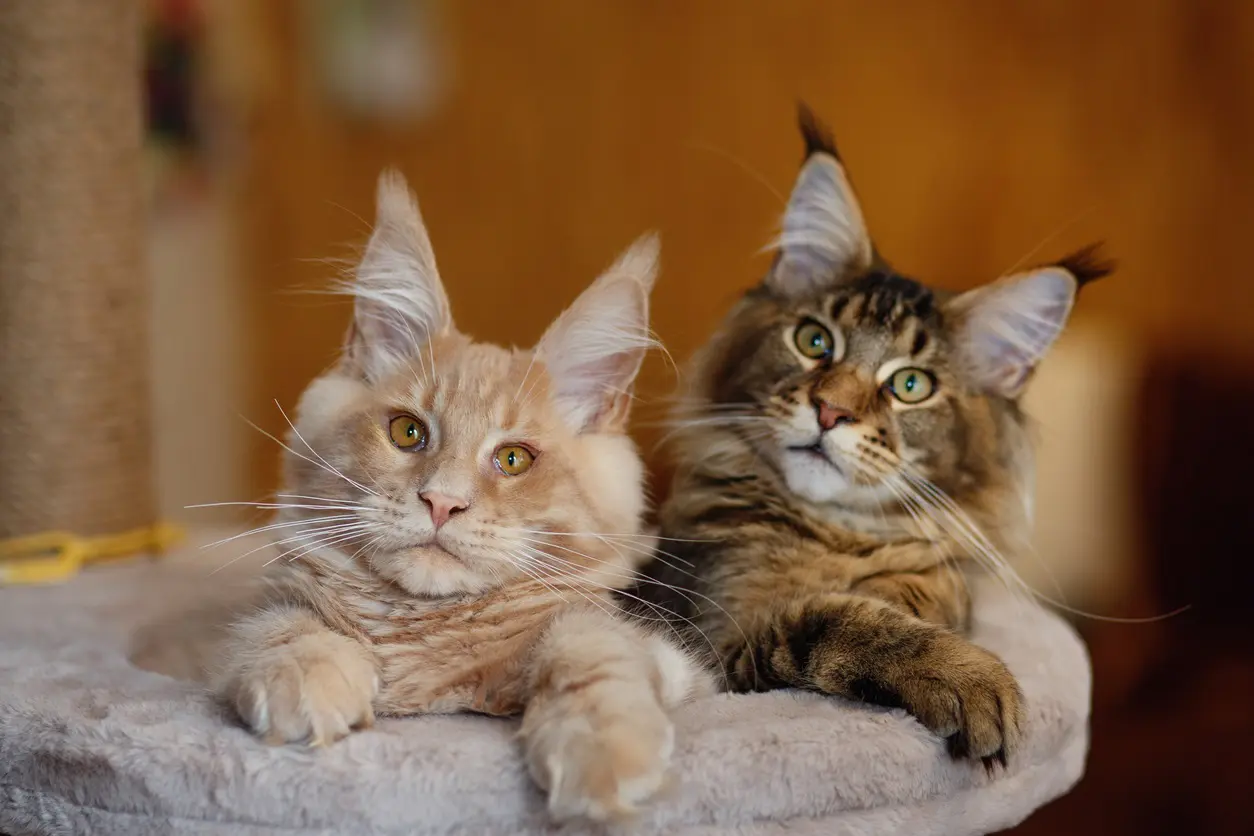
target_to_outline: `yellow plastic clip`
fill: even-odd
[[[48,532],[0,541],[0,585],[40,584],[60,582],[74,576],[87,564],[112,560],[140,554],[159,555],[178,543],[184,536],[181,527],[168,523],[159,523],[153,526],[115,535],[80,537],[68,532]]]

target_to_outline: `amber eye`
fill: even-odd
[[[935,390],[935,380],[931,372],[918,368],[909,367],[900,369],[893,373],[888,382],[888,388],[891,394],[899,401],[906,404],[916,404],[924,401],[931,397]]]
[[[794,334],[794,343],[803,356],[812,359],[824,359],[829,357],[833,354],[834,342],[832,334],[826,327],[812,320],[804,320],[797,328]]]
[[[389,427],[389,434],[393,443],[397,448],[407,451],[415,451],[425,448],[428,438],[427,427],[418,419],[409,415],[400,415],[390,420]]]
[[[501,472],[509,476],[515,476],[524,473],[533,465],[535,457],[532,452],[522,446],[514,445],[500,447],[495,453],[494,460]]]

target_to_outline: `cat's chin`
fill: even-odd
[[[438,598],[456,595],[482,593],[498,583],[487,571],[477,571],[460,558],[433,543],[400,551],[373,555],[370,559],[371,566],[379,575],[395,583],[408,593],[419,597]]]
[[[822,503],[834,501],[855,486],[844,472],[821,452],[812,447],[785,448],[779,458],[779,465],[789,489],[798,496],[811,502]]]
[[[856,482],[823,452],[808,448],[786,448],[780,458],[779,466],[789,490],[802,500],[818,505],[831,505],[861,509],[869,509],[878,507],[891,498],[891,492],[884,485],[870,485]]]

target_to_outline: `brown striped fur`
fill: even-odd
[[[775,264],[761,284],[747,292],[693,363],[692,388],[675,413],[674,484],[660,512],[662,548],[639,592],[694,621],[734,689],[806,688],[906,709],[941,737],[954,755],[1004,763],[1019,737],[1023,696],[1002,661],[963,638],[971,603],[964,572],[976,557],[985,563],[1024,544],[1030,525],[1031,453],[1017,397],[1065,320],[1078,285],[1108,271],[1088,251],[1057,266],[1017,274],[961,296],[934,290],[892,271],[875,252],[831,138],[816,119],[802,109],[807,156],[787,211]],[[829,353],[811,357],[802,350],[810,323],[829,336]],[[928,391],[931,396],[912,404],[892,394]],[[919,369],[915,382],[894,376],[900,369]],[[701,595],[681,595],[672,587],[688,587]]]
[[[647,298],[655,273],[656,245],[648,238],[637,244],[552,325],[535,350],[522,351],[475,343],[455,329],[417,209],[400,178],[385,175],[380,186],[377,228],[348,291],[356,297],[355,319],[341,361],[303,394],[287,445],[276,529],[290,549],[272,563],[259,609],[233,625],[215,682],[253,731],[274,743],[329,744],[377,716],[468,711],[522,716],[521,735],[527,763],[558,819],[580,816],[601,820],[629,813],[658,790],[666,773],[674,741],[669,709],[702,688],[706,676],[677,647],[619,614],[609,592],[625,585],[652,542],[641,533],[643,466],[625,428],[631,386],[648,343]],[[388,429],[396,416],[422,423],[424,443],[404,447]],[[524,446],[534,458],[529,470],[510,475],[495,457],[510,446]]]

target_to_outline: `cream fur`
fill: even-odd
[[[675,736],[668,710],[709,687],[698,665],[686,653],[620,615],[609,592],[629,586],[652,541],[641,533],[644,466],[625,428],[632,384],[649,346],[648,297],[657,269],[657,239],[642,238],[559,317],[531,352],[475,343],[457,331],[416,204],[398,175],[380,179],[377,227],[348,291],[355,299],[354,321],[341,362],[307,387],[289,432],[274,532],[283,551],[268,571],[269,589],[259,611],[234,623],[214,685],[251,730],[272,742],[326,745],[372,722],[375,715],[469,711],[521,715],[526,759],[555,817],[603,820],[633,813],[658,790],[668,770]],[[531,466],[513,473],[501,463],[504,450],[522,450]]]

